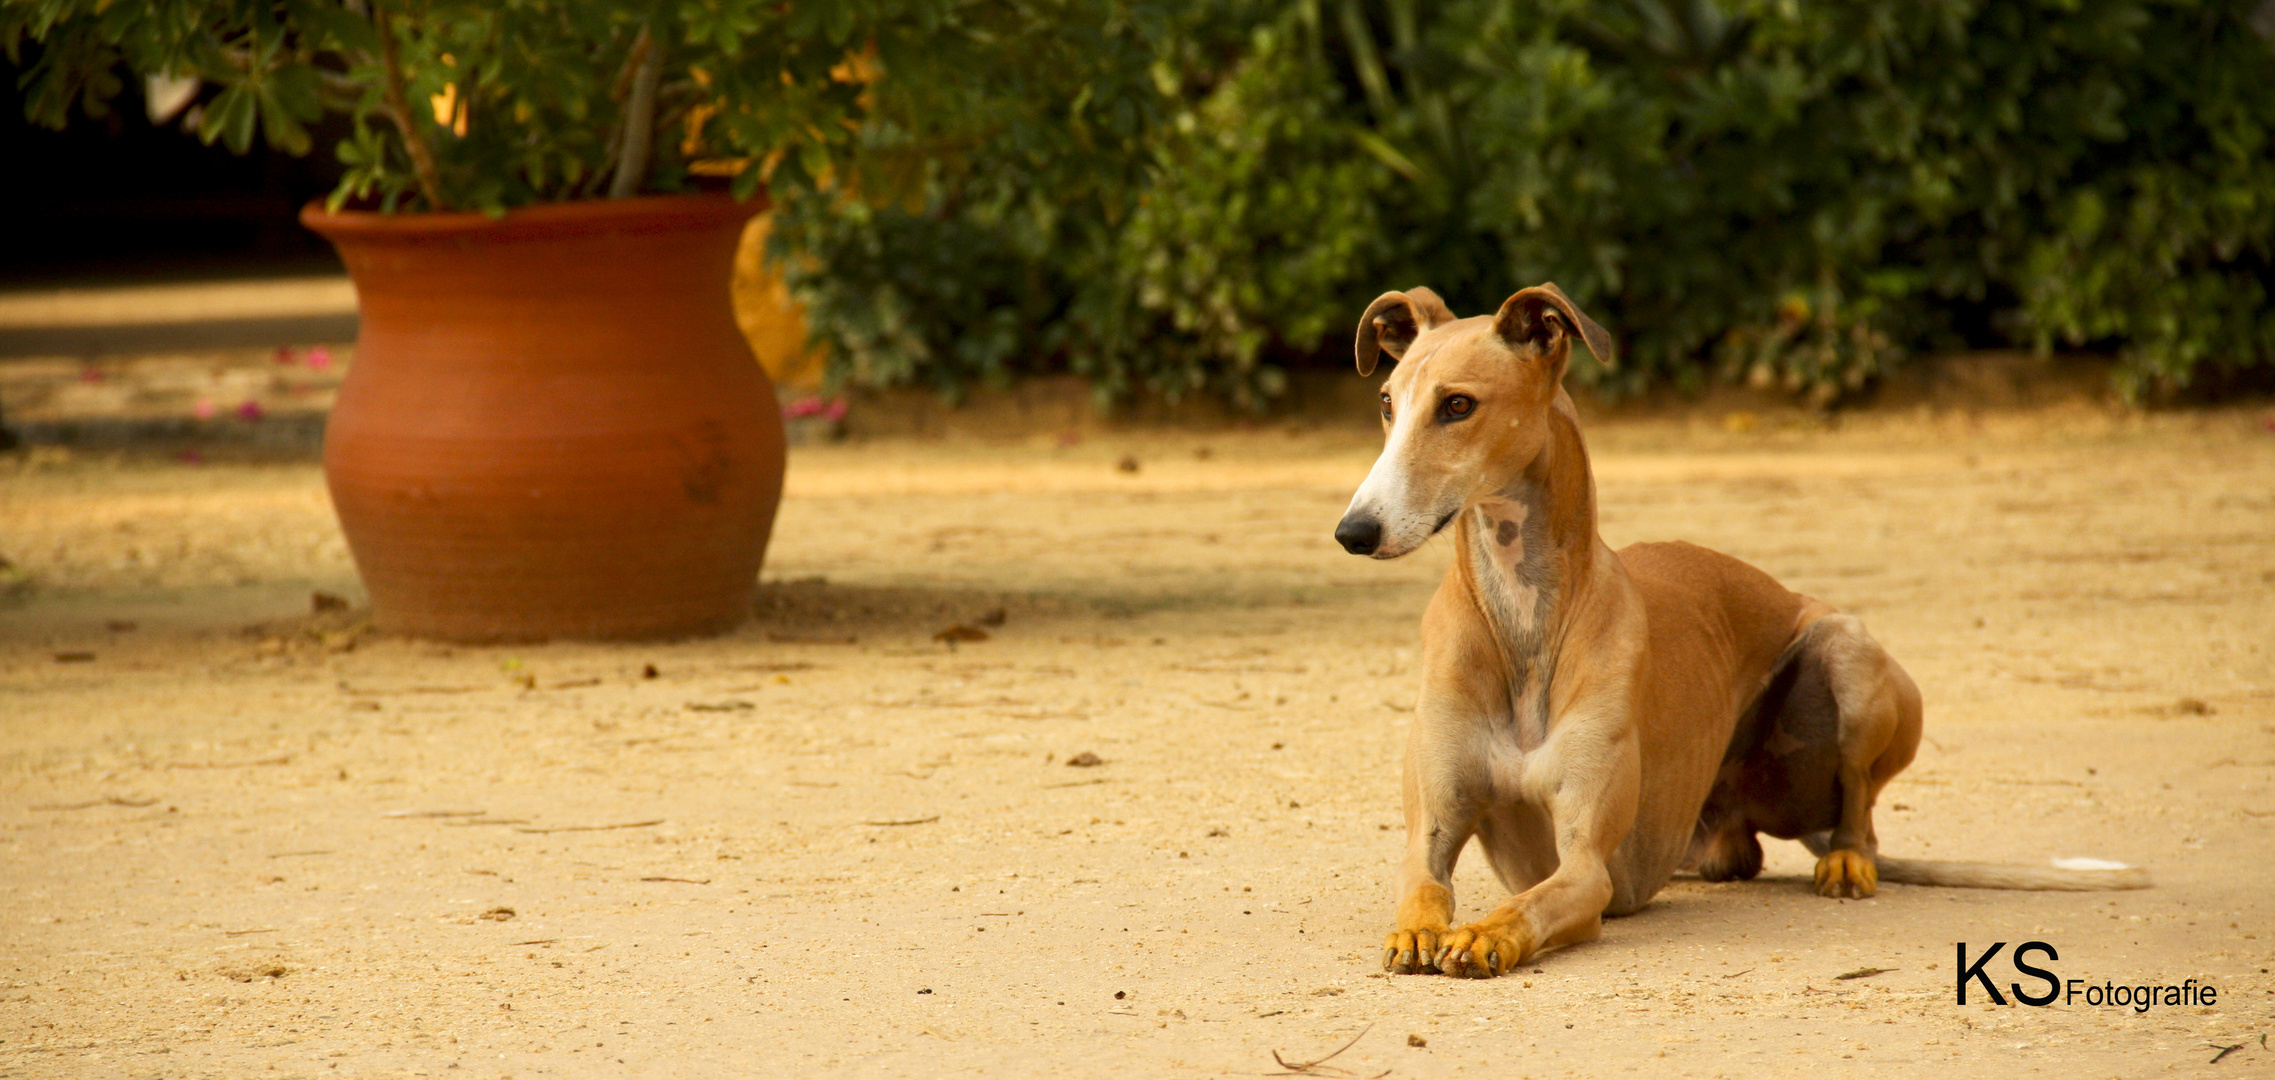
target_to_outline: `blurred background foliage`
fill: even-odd
[[[132,76],[186,84],[196,92],[180,123],[203,140],[244,153],[257,142],[297,156],[324,142],[346,170],[332,201],[397,210],[478,210],[493,213],[532,203],[686,190],[706,165],[746,196],[766,182],[794,192],[829,174],[861,125],[864,72],[882,63],[919,75],[941,16],[953,0],[397,0],[0,0],[0,54],[18,71],[27,118],[52,129],[109,112]]]
[[[1974,347],[2083,348],[2116,356],[2119,389],[2136,400],[2264,382],[2275,361],[2275,51],[2259,0],[1228,0],[1001,0],[945,5],[918,70],[878,64],[863,122],[828,184],[781,190],[773,247],[841,384],[929,386],[949,395],[1026,373],[1073,370],[1103,395],[1213,393],[1256,405],[1280,392],[1290,367],[1348,363],[1349,332],[1365,302],[1388,287],[1433,286],[1462,314],[1489,311],[1518,286],[1553,279],[1623,341],[1618,370],[1576,363],[1577,377],[1614,393],[1731,379],[1834,401],[1921,352]]]
[[[18,70],[28,117],[51,126],[106,109],[133,75],[205,87],[182,121],[208,142],[333,152],[346,170],[335,196],[397,209],[483,209],[732,183],[775,198],[770,247],[840,385],[922,385],[949,396],[1037,372],[1078,372],[1104,397],[1208,394],[1259,406],[1284,390],[1291,368],[1345,364],[1356,314],[1381,290],[1428,284],[1464,313],[1488,312],[1517,287],[1552,279],[1622,340],[1616,371],[1582,361],[1574,376],[1613,394],[1734,380],[1833,402],[1922,352],[1987,347],[2088,350],[2117,358],[2118,389],[2138,401],[2275,384],[2275,0],[739,0],[0,0],[0,49]]]

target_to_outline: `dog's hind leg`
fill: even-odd
[[[1755,829],[1742,812],[1735,808],[1720,808],[1711,799],[1701,817],[1693,843],[1690,861],[1702,880],[1712,882],[1754,879],[1763,867],[1764,854]]]
[[[1907,674],[1852,615],[1827,615],[1810,626],[1808,648],[1823,666],[1838,708],[1838,744],[1839,816],[1815,871],[1815,890],[1826,897],[1857,898],[1873,896],[1877,889],[1877,840],[1870,813],[1882,787],[1912,761],[1920,735],[1922,710],[1920,692]]]

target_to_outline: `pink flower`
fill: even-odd
[[[783,414],[786,419],[798,419],[817,416],[823,417],[834,423],[842,420],[848,410],[844,399],[825,399],[818,397],[807,397],[795,401],[784,407]]]
[[[327,347],[322,345],[316,345],[309,350],[306,360],[306,366],[313,370],[325,370],[329,368],[332,362],[332,357]]]
[[[210,399],[199,398],[193,407],[193,415],[197,418],[202,420],[214,418],[216,411],[216,407]]]
[[[241,421],[252,422],[262,419],[264,411],[259,403],[252,399],[247,399],[235,408],[235,414]]]

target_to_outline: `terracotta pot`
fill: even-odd
[[[784,440],[777,401],[737,327],[728,289],[740,230],[764,203],[697,195],[567,203],[517,210],[498,220],[476,213],[394,215],[305,208],[300,220],[335,244],[355,281],[362,319],[357,351],[328,422],[324,460],[331,496],[381,630],[459,641],[671,637],[723,631],[745,618],[781,491]]]

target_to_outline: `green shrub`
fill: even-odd
[[[1019,374],[1071,369],[1092,376],[1108,396],[1128,388],[1128,359],[1147,339],[1127,323],[1133,309],[1110,263],[1116,237],[1148,184],[1149,134],[1158,128],[1164,102],[1152,81],[1153,44],[1165,39],[1166,5],[1127,5],[1098,0],[1005,0],[952,6],[925,50],[927,68],[959,73],[954,79],[912,81],[884,66],[852,159],[830,189],[784,193],[771,241],[818,337],[831,347],[833,378],[866,385],[923,384],[952,397],[970,384],[998,385]]]
[[[861,151],[865,173],[915,176],[796,200],[779,235],[819,336],[835,349],[840,379],[955,388],[1037,369],[1084,372],[1108,397],[1138,388],[1268,398],[1287,363],[1344,363],[1351,321],[1379,290],[1428,283],[1464,312],[1487,311],[1520,285],[1554,279],[1624,340],[1620,369],[1580,368],[1614,390],[1739,378],[1830,398],[1862,386],[1912,352],[1969,344],[2092,347],[2119,354],[2121,388],[2136,396],[2275,364],[2275,151],[2275,50],[2248,25],[2253,0],[1853,0],[1843,3],[1568,0],[1226,0],[1170,7],[1075,0],[1010,6],[989,33],[952,35],[978,76],[956,101],[885,78]]]
[[[328,113],[348,118],[349,132],[330,149],[348,169],[331,202],[364,201],[386,209],[477,209],[492,213],[532,203],[684,190],[693,158],[745,160],[735,188],[746,196],[764,181],[789,192],[828,178],[862,118],[860,81],[848,68],[861,62],[894,68],[910,90],[962,74],[927,66],[933,29],[953,0],[460,0],[7,0],[0,4],[0,54],[20,69],[29,118],[52,127],[106,112],[128,75],[196,79],[215,90],[184,121],[201,139],[244,153],[257,140],[294,155],[313,150],[312,126]]]

